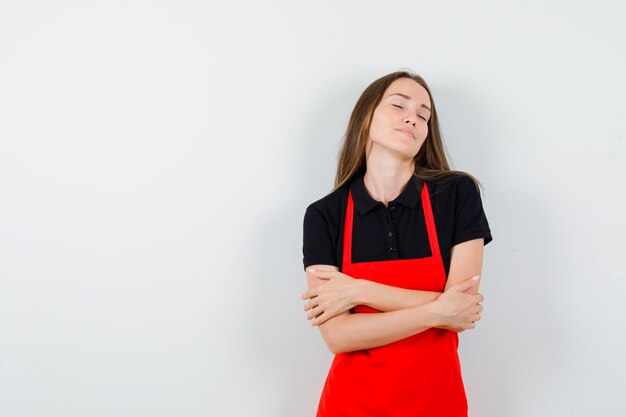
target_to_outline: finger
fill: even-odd
[[[480,279],[473,279],[476,277],[480,277],[477,275],[475,276],[467,279],[451,287],[455,289],[456,290],[462,292],[470,288],[475,285],[476,285],[479,280]]]
[[[326,320],[326,314],[324,313],[322,314],[313,320],[313,326],[317,326],[323,324]]]
[[[311,315],[311,313],[308,317],[309,321],[310,319],[311,326],[314,326],[316,323],[316,319],[315,315]]]
[[[316,304],[312,303],[312,301],[310,301],[304,305],[304,311],[306,311],[317,306]]]
[[[337,271],[326,271],[314,270],[310,270],[317,276],[321,278],[328,278],[332,276]]]
[[[328,276],[338,273],[338,271],[334,270],[317,270],[317,274],[321,275]]]
[[[461,289],[459,290],[464,291],[470,288],[471,288],[477,284],[479,280],[479,276],[474,276],[472,277],[467,279],[457,284],[458,288],[456,289]]]
[[[316,306],[311,309],[307,315],[307,319],[311,319],[316,317],[319,313],[320,308],[319,310],[318,306]]]
[[[311,323],[312,326],[316,326],[321,324],[326,321],[327,317],[326,311],[325,313],[324,311],[323,313],[314,318]]]

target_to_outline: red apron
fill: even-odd
[[[330,367],[321,396],[316,417],[466,417],[468,408],[457,351],[459,335],[453,331],[436,328],[430,328],[424,331],[389,344],[378,347],[336,354]],[[352,233],[354,206],[351,192],[349,192],[344,227],[342,272],[350,276],[408,289],[443,292],[446,281],[445,269],[441,255],[427,186],[424,181],[421,197],[432,257],[421,258],[352,263]],[[366,305],[358,305],[354,307],[355,313],[376,313],[381,312]]]

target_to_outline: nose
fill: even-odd
[[[413,125],[415,125],[417,121],[416,120],[415,118],[416,116],[410,112],[406,112],[408,113],[405,113],[404,121],[405,123],[409,123]]]

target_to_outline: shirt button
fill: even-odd
[[[397,249],[393,246],[392,246],[390,247],[389,248],[390,251],[394,251]]]
[[[395,210],[395,206],[391,205],[389,207],[390,212],[391,211]]]
[[[393,232],[389,232],[388,235],[388,237],[392,237],[393,236]]]

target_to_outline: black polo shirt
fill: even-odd
[[[351,189],[355,208],[353,220],[353,263],[427,257],[431,256],[424,214],[420,197],[423,181],[413,176],[397,198],[389,202],[387,207],[381,202],[374,200],[368,193],[363,182],[363,168],[348,183],[309,205],[305,212],[303,226],[303,268],[316,264],[335,265],[341,270],[343,249],[343,228],[349,188]],[[449,173],[441,177],[427,181],[440,248],[447,276],[449,271],[451,250],[453,246],[462,242],[483,237],[485,245],[492,241],[491,231],[482,204],[480,191],[472,179],[463,174]]]

